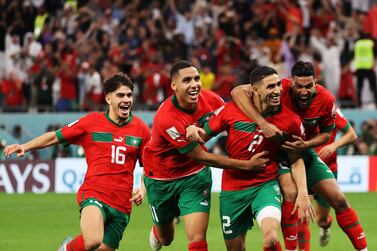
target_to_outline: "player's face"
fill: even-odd
[[[129,87],[121,85],[118,89],[113,92],[106,95],[106,100],[109,105],[109,110],[110,116],[112,119],[119,120],[123,120],[128,119],[128,118],[130,114],[133,103],[133,95],[132,97],[133,92],[132,91]]]
[[[300,108],[305,109],[309,107],[310,103],[312,97],[315,92],[315,84],[316,86],[315,80],[313,76],[309,76],[301,77],[294,76],[292,82],[291,81],[292,93],[293,97],[296,105]]]
[[[179,70],[178,74],[173,78],[171,85],[179,104],[186,109],[193,109],[198,101],[199,95],[201,88],[201,83],[200,76],[198,70],[194,67],[188,67]]]
[[[280,105],[280,99],[282,91],[282,85],[279,77],[276,73],[272,75],[268,76],[261,80],[259,84],[255,86],[257,91],[260,95],[261,101],[266,107],[272,107]]]

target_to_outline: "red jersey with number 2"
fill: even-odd
[[[205,126],[206,134],[213,135],[225,130],[228,132],[227,147],[227,151],[230,158],[247,160],[257,153],[268,151],[267,157],[270,161],[264,171],[260,173],[256,173],[251,171],[233,170],[224,170],[222,177],[222,190],[240,190],[259,185],[265,182],[276,178],[278,169],[276,161],[276,157],[280,149],[281,143],[285,140],[292,141],[292,135],[303,137],[304,129],[302,125],[301,120],[297,115],[285,106],[281,106],[279,110],[273,113],[267,114],[262,114],[268,122],[274,124],[284,132],[284,136],[282,137],[280,142],[265,139],[260,129],[256,123],[248,118],[236,105],[234,102],[230,102],[214,115]]]

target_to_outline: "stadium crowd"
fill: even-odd
[[[364,103],[356,94],[361,92],[362,85],[358,83],[354,57],[356,40],[369,34],[372,42],[377,38],[377,1],[284,0],[280,1],[266,0],[244,0],[148,1],[136,0],[132,1],[86,0],[70,1],[16,0],[11,2],[0,0],[0,108],[3,112],[50,111],[85,111],[103,109],[105,105],[100,81],[119,71],[127,73],[135,83],[135,109],[155,110],[166,97],[172,94],[168,73],[173,62],[183,58],[192,60],[200,70],[203,88],[214,90],[226,101],[230,99],[230,91],[235,85],[247,82],[247,73],[257,65],[268,65],[278,70],[280,77],[289,77],[292,64],[297,60],[312,61],[316,68],[319,83],[325,85],[336,98],[339,107],[359,107]],[[347,148],[346,154],[376,154],[376,136],[372,136],[377,127],[375,120],[364,122],[357,145]],[[369,84],[377,105],[376,79],[372,77]],[[375,77],[373,67],[370,72]],[[14,129],[6,128],[8,132]]]

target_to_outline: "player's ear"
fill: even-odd
[[[176,84],[174,80],[172,80],[171,83],[171,89],[174,91],[176,91]]]
[[[105,94],[105,99],[108,105],[112,104],[111,103],[111,98],[109,94],[107,94],[106,96]]]

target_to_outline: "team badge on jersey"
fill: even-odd
[[[175,140],[181,136],[177,129],[174,126],[169,128],[166,130],[166,132],[173,140]]]

